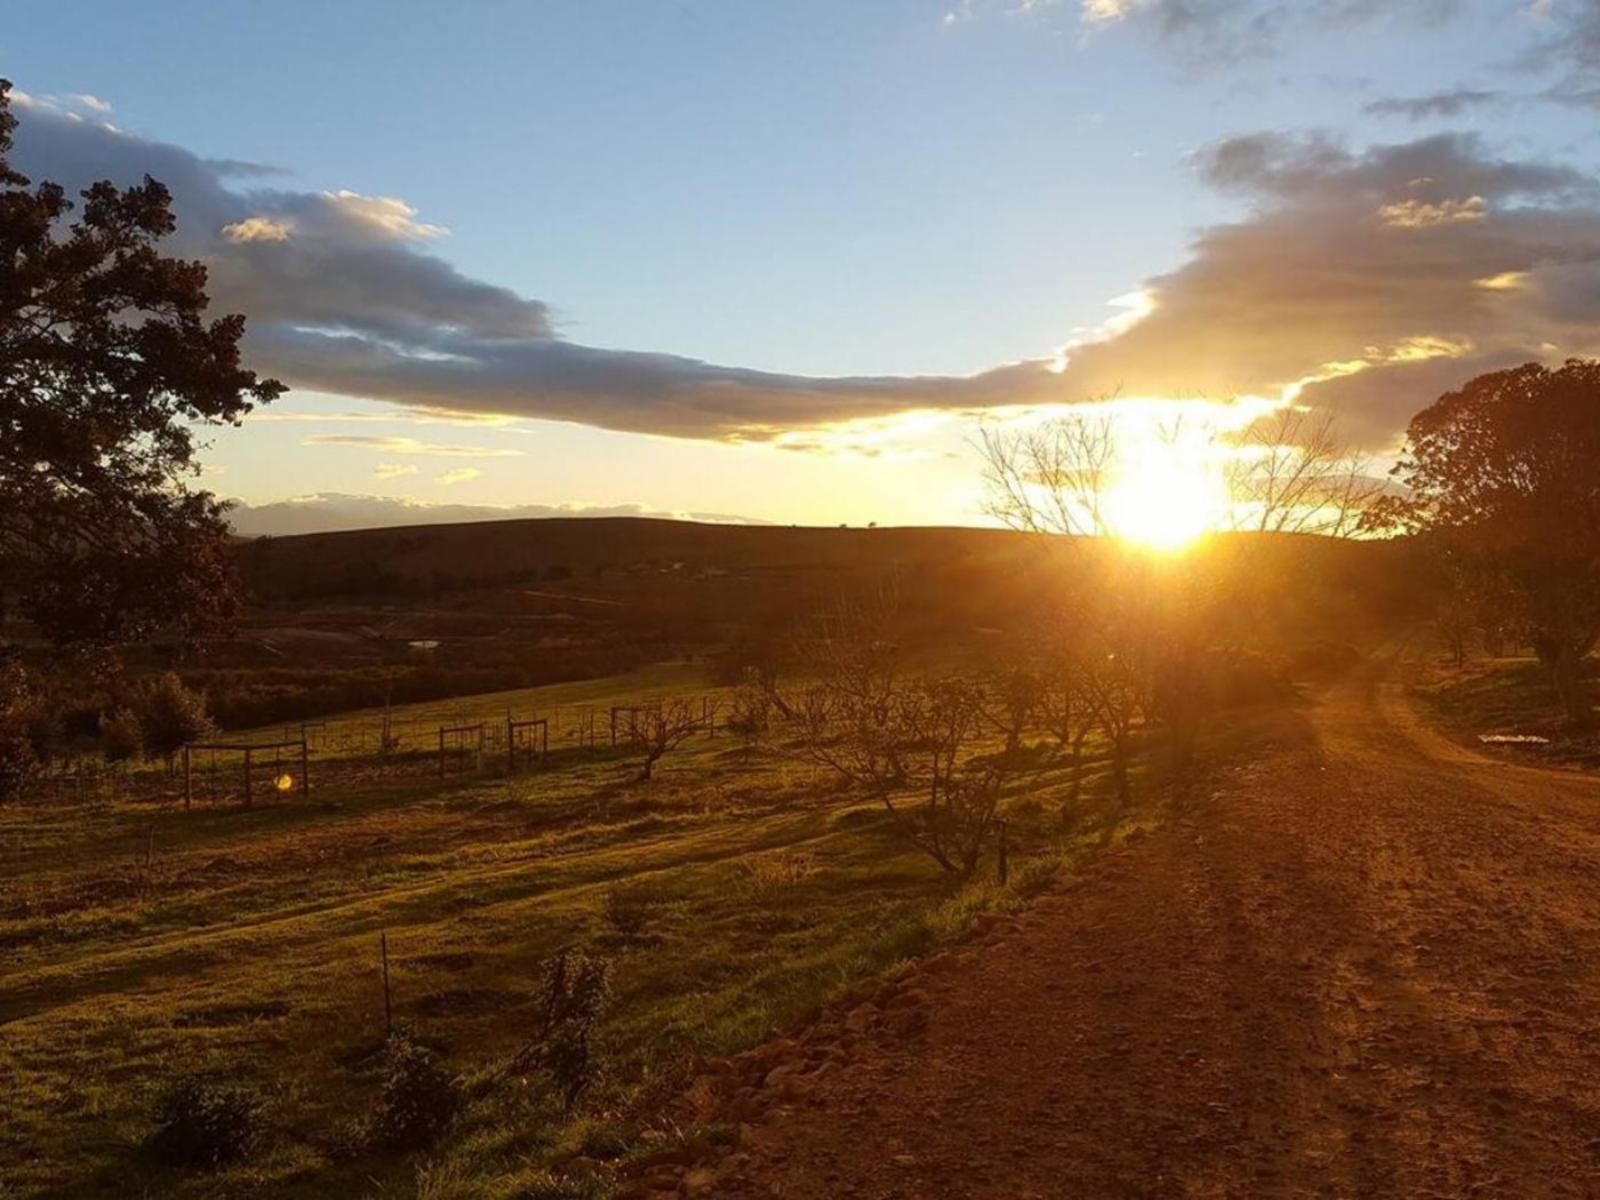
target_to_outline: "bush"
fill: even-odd
[[[34,701],[33,683],[27,672],[17,664],[0,664],[0,803],[18,799],[39,766],[33,741],[29,734],[29,717]]]
[[[168,672],[143,689],[138,699],[137,714],[146,754],[164,757],[170,763],[174,754],[185,745],[212,733],[214,726],[208,714],[205,694],[187,688],[175,673]]]
[[[599,1075],[592,1051],[592,1032],[611,995],[609,961],[567,947],[546,963],[543,969],[540,1026],[531,1040],[512,1058],[504,1071],[515,1076],[537,1069],[547,1073],[561,1093],[568,1112],[575,1108],[580,1097]]]
[[[627,939],[637,939],[653,921],[662,902],[662,895],[655,889],[647,886],[638,885],[630,887],[619,887],[609,890],[604,897],[603,913],[607,922],[618,934]]]
[[[143,732],[137,715],[129,708],[120,708],[100,721],[100,734],[103,756],[108,763],[124,763],[137,757],[143,752]]]
[[[805,851],[790,851],[778,853],[747,856],[739,861],[747,886],[754,894],[769,896],[796,886],[817,873],[818,865],[814,855]]]
[[[398,1035],[389,1041],[385,1054],[385,1073],[381,1093],[367,1128],[368,1142],[389,1150],[410,1150],[428,1146],[447,1128],[461,1107],[462,1097],[460,1085],[430,1049],[407,1037]]]
[[[160,1098],[155,1116],[155,1128],[148,1145],[157,1160],[173,1165],[213,1168],[248,1156],[260,1142],[263,1130],[258,1099],[238,1088],[226,1086],[195,1076],[185,1076],[175,1081]]]

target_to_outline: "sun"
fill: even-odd
[[[1189,546],[1221,525],[1229,502],[1221,470],[1212,451],[1212,439],[1202,431],[1190,433],[1181,428],[1131,430],[1122,438],[1111,479],[1102,500],[1105,523],[1114,537],[1161,552],[1176,552]]]

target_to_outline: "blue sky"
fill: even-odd
[[[40,122],[70,110],[197,157],[269,164],[287,173],[226,186],[403,199],[416,223],[447,228],[402,248],[547,307],[548,337],[596,349],[657,352],[788,377],[980,377],[1006,364],[1042,361],[1103,323],[1110,302],[1195,262],[1197,236],[1293,200],[1259,180],[1222,187],[1207,149],[1242,135],[1336,139],[1352,155],[1455,131],[1481,140],[1449,164],[1474,179],[1466,158],[1594,169],[1597,145],[1583,66],[1540,49],[1587,30],[1594,6],[1580,0],[1283,4],[1190,0],[1205,21],[1175,27],[1171,0],[734,3],[196,3],[37,5],[23,30],[0,38],[0,69],[30,96]],[[307,444],[310,422],[263,423],[216,439],[214,487],[257,504],[304,492],[345,492],[497,504],[637,504],[652,510],[733,512],[773,520],[978,520],[966,427],[953,419],[870,452],[834,436],[822,448],[774,449],[771,429],[832,431],[855,410],[831,397],[817,419],[758,413],[759,439],[737,433],[738,413],[708,428],[630,415],[636,396],[586,430],[578,401],[550,410],[532,382],[527,404],[500,391],[468,409],[510,412],[516,423],[469,429],[475,445],[521,452],[465,461],[479,476],[437,486],[435,467],[376,479],[375,449]],[[383,414],[418,399],[413,390],[342,382],[319,368],[280,407],[299,412]],[[1255,369],[1235,353],[1218,373],[1195,372],[1206,392],[1268,390],[1297,377],[1293,365]],[[1062,379],[1061,403],[1118,385],[1150,393],[1141,358]],[[1589,212],[1577,186],[1528,192],[1518,183],[1487,199],[1493,217],[1529,206]],[[865,404],[863,419],[956,406],[965,414],[1002,403],[1011,378],[969,397]],[[1380,101],[1472,92],[1478,100],[1419,119],[1367,109]],[[1448,315],[1436,330],[1409,308],[1393,342],[1430,336],[1489,347]],[[107,171],[137,160],[137,144],[113,146]],[[111,111],[86,111],[73,94],[102,97]],[[1026,380],[1017,401],[1041,398]]]

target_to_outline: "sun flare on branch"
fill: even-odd
[[[1164,425],[1124,421],[1118,431],[1118,445],[1101,504],[1104,526],[1113,537],[1154,550],[1173,551],[1184,549],[1209,532],[1228,525],[1229,500],[1223,467],[1215,451],[1215,435],[1192,421],[1186,424],[1180,421]]]
[[[989,514],[1009,527],[1036,532],[1115,539],[1162,553],[1180,552],[1214,531],[1318,533],[1345,537],[1355,533],[1360,515],[1383,488],[1365,460],[1342,446],[1330,419],[1289,404],[1119,399],[1085,404],[1007,426],[982,428],[979,449],[985,461]]]

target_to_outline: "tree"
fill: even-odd
[[[185,745],[211,733],[215,727],[208,715],[205,694],[187,688],[175,673],[168,672],[146,685],[139,695],[136,707],[137,720],[146,754],[150,757],[162,756],[170,768],[176,753]]]
[[[1494,577],[1513,590],[1521,608],[1520,622],[1574,726],[1592,726],[1593,708],[1581,685],[1578,666],[1600,637],[1600,362],[1571,360],[1556,370],[1535,363],[1479,376],[1416,415],[1408,427],[1405,451],[1394,472],[1411,494],[1380,505],[1368,523],[1373,528],[1405,529],[1431,535],[1460,569]]]
[[[1370,462],[1339,438],[1335,413],[1315,414],[1309,409],[1288,405],[1249,425],[1237,439],[1240,453],[1229,461],[1228,484],[1236,528],[1259,532],[1316,533],[1339,538],[1355,534],[1363,514],[1385,490],[1382,481],[1372,476]]]
[[[29,713],[35,701],[34,682],[27,671],[17,663],[0,662],[0,804],[17,799],[27,786],[38,766],[37,757],[28,731]]]
[[[138,716],[130,708],[120,708],[101,718],[100,731],[103,755],[107,763],[120,764],[136,758],[144,749],[144,736]]]
[[[643,757],[639,779],[643,783],[652,779],[655,765],[667,754],[705,727],[705,719],[688,700],[679,698],[637,709],[629,714],[623,731],[627,742],[639,750]]]
[[[989,514],[1011,528],[1028,532],[1099,537],[1110,532],[1103,504],[1117,456],[1112,417],[1106,413],[1073,413],[1018,432],[985,427],[980,433]]]
[[[185,482],[197,473],[194,425],[236,424],[255,404],[273,401],[284,388],[241,367],[239,349],[245,319],[233,314],[207,322],[206,267],[159,254],[156,243],[175,229],[169,192],[152,178],[124,190],[102,180],[84,191],[78,220],[67,223],[74,205],[54,182],[34,185],[8,163],[16,117],[9,111],[9,83],[0,79],[0,612],[24,615],[57,643],[105,643],[171,628],[186,637],[229,613],[235,586],[221,503]]]

